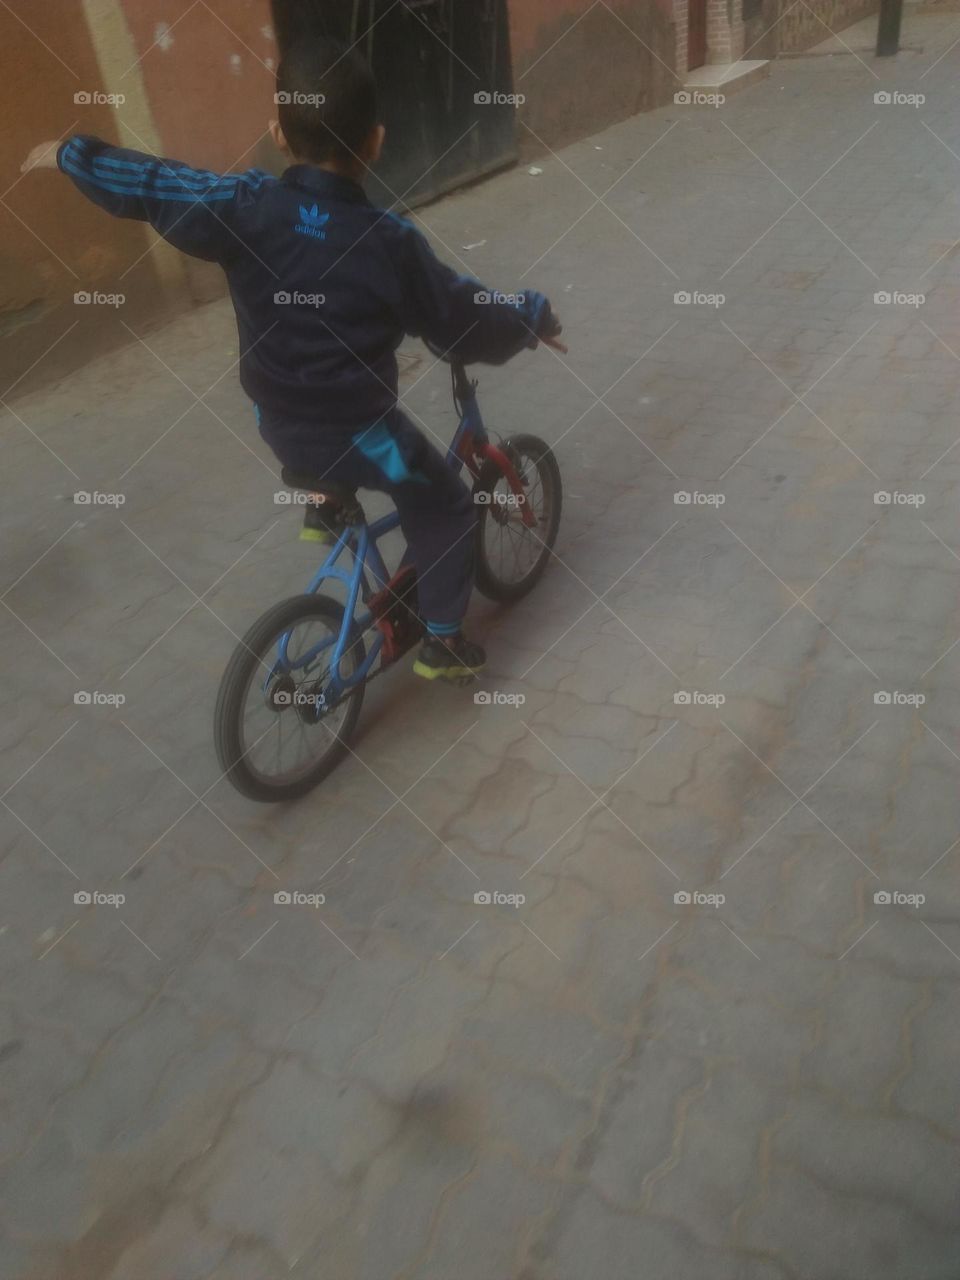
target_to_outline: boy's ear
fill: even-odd
[[[367,164],[372,167],[380,160],[385,142],[386,134],[386,130],[384,125],[378,124],[371,135],[368,149]]]
[[[289,157],[291,153],[289,145],[278,120],[273,119],[269,121],[269,130],[273,143],[282,155]]]

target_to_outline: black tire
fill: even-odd
[[[496,506],[496,493],[509,494],[507,483],[500,468],[491,460],[484,463],[474,489],[474,498],[478,503],[476,588],[489,599],[500,602],[514,602],[526,596],[540,580],[551,557],[558,533],[562,514],[563,489],[561,473],[554,454],[546,443],[535,436],[523,434],[512,437],[501,446],[520,466],[521,473],[529,478],[531,467],[535,470],[545,499],[543,512],[536,511],[538,526],[534,531],[521,523],[517,527],[529,541],[528,551],[533,555],[529,570],[514,580],[508,580],[492,561],[488,540],[499,525],[500,537],[513,536],[511,531],[516,519],[511,520],[508,509]]]
[[[347,708],[338,730],[329,732],[330,743],[316,761],[286,780],[272,780],[250,763],[254,745],[247,747],[244,738],[247,700],[259,672],[268,668],[279,637],[300,623],[320,622],[339,635],[344,611],[337,601],[324,596],[306,595],[286,599],[267,612],[251,627],[231,657],[221,682],[214,716],[215,745],[220,766],[233,787],[247,798],[265,804],[301,798],[315,788],[344,758],[361,710],[365,687],[362,683],[328,714]],[[355,669],[363,663],[366,651],[362,637],[357,635],[343,661]],[[289,706],[281,712],[266,706],[265,710],[278,716],[300,716],[295,706]],[[309,732],[324,733],[319,716],[309,727]]]

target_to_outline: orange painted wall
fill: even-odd
[[[265,129],[273,110],[275,44],[272,37],[268,0],[175,0],[118,0],[133,46],[105,85],[81,0],[5,0],[0,6],[0,42],[5,72],[0,78],[0,106],[6,126],[0,137],[0,191],[9,208],[0,203],[0,398],[12,387],[17,396],[83,363],[86,359],[130,338],[124,324],[142,333],[190,305],[222,294],[222,274],[211,265],[185,259],[163,269],[153,232],[141,224],[107,218],[54,172],[20,178],[19,167],[30,148],[39,141],[80,132],[94,134],[122,146],[151,150],[216,170],[276,164]],[[122,311],[75,308],[74,293],[95,290],[127,296]],[[126,107],[74,104],[76,91],[127,93]],[[151,139],[133,132],[129,102],[141,101],[154,129]]]
[[[165,151],[172,157],[214,169],[237,169],[257,164],[265,149],[264,132],[274,107],[276,47],[271,30],[268,0],[208,0],[194,8],[191,0],[122,0],[124,12],[142,61],[141,70]]]
[[[131,224],[113,224],[72,190],[58,173],[43,173],[22,177],[18,170],[33,145],[69,132],[88,132],[116,136],[112,107],[75,104],[75,93],[103,90],[97,61],[81,9],[76,0],[7,0],[0,8],[0,46],[3,50],[3,74],[0,78],[0,114],[5,122],[0,144],[0,397],[79,317],[72,298],[77,291],[98,288],[111,293],[122,269],[147,247],[142,229]],[[81,324],[64,341],[74,365],[103,344],[91,325]],[[140,287],[146,295],[156,295],[158,281],[151,262],[143,263]],[[59,347],[36,369],[39,377],[62,364],[65,351]]]
[[[527,97],[520,109],[520,148],[525,155],[583,137],[634,114],[668,102],[676,86],[672,70],[676,45],[671,0],[554,0],[509,0],[510,22],[515,88]]]

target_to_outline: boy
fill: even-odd
[[[273,141],[293,163],[278,180],[258,170],[223,176],[80,137],[36,147],[22,168],[59,167],[88,198],[116,216],[146,220],[168,241],[188,254],[221,264],[226,274],[239,323],[241,384],[254,402],[262,436],[287,470],[336,484],[381,490],[395,502],[418,574],[419,601],[428,632],[414,669],[423,677],[457,679],[483,670],[486,654],[461,632],[473,584],[475,511],[470,492],[426,438],[399,410],[396,349],[406,333],[472,361],[503,362],[542,339],[555,347],[561,328],[544,296],[528,292],[521,306],[495,301],[477,306],[478,281],[458,276],[435,257],[426,240],[410,223],[372,207],[359,184],[380,156],[385,134],[377,113],[376,86],[371,70],[357,53],[324,39],[291,50],[278,72],[279,120],[269,124]]]

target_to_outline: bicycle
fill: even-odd
[[[347,753],[369,682],[391,668],[423,638],[424,630],[417,603],[416,569],[401,559],[401,567],[391,577],[377,544],[400,525],[396,512],[368,524],[355,490],[283,471],[284,484],[304,495],[304,537],[329,544],[329,554],[304,593],[275,605],[249,629],[232,656],[221,681],[215,712],[215,745],[221,768],[235,789],[252,801],[275,802],[303,797],[325,779]],[[535,435],[523,434],[492,444],[480,413],[476,381],[470,379],[462,361],[449,359],[459,425],[446,456],[448,466],[471,474],[477,508],[476,587],[487,599],[512,603],[526,596],[540,579],[551,556],[560,525],[563,493],[560,470],[550,447]],[[319,590],[330,580],[346,588],[345,605]],[[298,748],[294,764],[285,768],[282,759],[285,738]],[[340,563],[349,554],[352,568]]]

